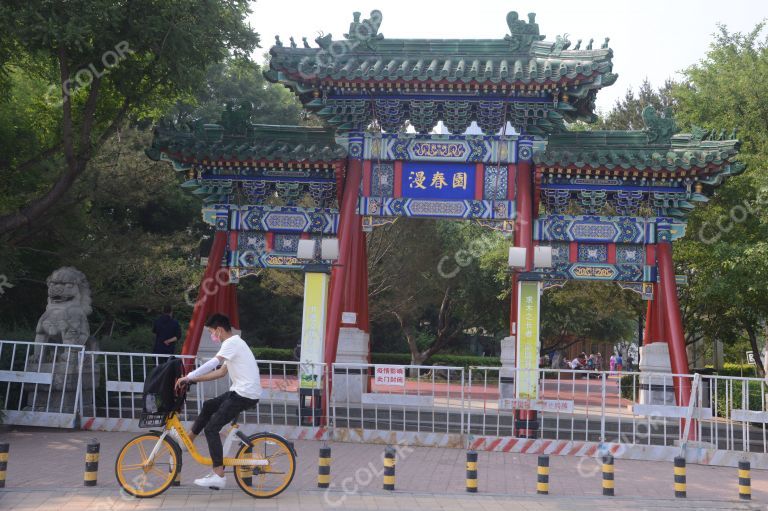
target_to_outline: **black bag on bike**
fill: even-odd
[[[167,361],[159,365],[152,370],[144,382],[143,395],[143,412],[151,414],[166,414],[178,410],[183,402],[183,396],[177,396],[174,388],[176,380],[182,376],[183,370],[181,359],[174,357],[170,357]]]

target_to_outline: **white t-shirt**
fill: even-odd
[[[230,390],[245,398],[258,399],[261,397],[262,389],[260,383],[260,375],[258,366],[255,357],[245,341],[239,335],[235,335],[223,341],[220,349],[216,356],[221,357],[225,359],[231,384]]]

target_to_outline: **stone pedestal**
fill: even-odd
[[[675,405],[675,397],[672,376],[666,376],[671,374],[671,368],[668,344],[664,342],[656,342],[640,347],[639,352],[640,361],[639,366],[640,373],[639,380],[639,402],[643,404],[664,405]]]
[[[501,368],[499,374],[499,384],[500,398],[507,398],[511,399],[515,397],[514,387],[515,379],[515,371],[516,336],[510,336],[501,340],[501,352],[500,356]]]
[[[46,374],[52,374],[52,384],[29,385],[25,385],[27,406],[25,410],[40,412],[65,413],[76,413],[76,402],[78,390],[79,370],[79,360],[74,356],[70,361],[62,360],[55,363],[51,362],[44,362],[33,368],[35,372]],[[82,410],[86,415],[93,412],[93,390],[99,386],[100,380],[100,365],[87,363],[83,367],[82,378],[80,385],[84,405]]]
[[[340,328],[337,349],[336,363],[343,364],[362,364],[351,367],[336,368],[333,376],[332,397],[335,403],[342,406],[346,403],[353,403],[360,404],[362,400],[362,394],[367,391],[368,371],[369,334],[357,328]]]

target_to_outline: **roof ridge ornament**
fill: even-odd
[[[519,15],[516,11],[512,11],[507,14],[506,20],[511,33],[503,38],[510,42],[510,51],[527,51],[534,42],[543,40],[545,36],[539,34],[539,26],[535,21],[536,13],[528,13],[528,22],[519,19]]]
[[[662,116],[651,106],[646,106],[642,112],[642,118],[649,136],[649,143],[663,144],[670,143],[672,136],[679,131],[675,121],[670,107],[664,108]]]
[[[382,22],[383,16],[381,11],[377,10],[372,10],[369,19],[360,20],[361,12],[353,12],[353,20],[350,24],[348,33],[342,35],[348,40],[364,44],[370,49],[374,49],[373,43],[384,38],[383,34],[377,33]]]
[[[238,102],[234,100],[230,100],[225,103],[225,107],[221,115],[221,119],[220,123],[228,133],[245,134],[251,125],[250,121],[254,111],[254,105],[250,101],[244,100]]]

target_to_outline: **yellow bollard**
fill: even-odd
[[[478,453],[475,451],[468,451],[466,455],[466,492],[476,493],[478,490],[478,474],[477,467]]]
[[[6,481],[7,467],[9,452],[9,443],[5,442],[0,443],[0,488],[4,488]]]
[[[317,488],[329,488],[330,480],[331,458],[331,447],[321,447],[319,453],[318,471],[317,482]]]
[[[739,461],[738,468],[738,475],[739,497],[740,500],[751,500],[751,486],[750,463],[749,461]]]
[[[384,460],[383,490],[395,490],[395,456],[396,452],[394,448],[387,446],[385,450]]]
[[[674,483],[675,497],[680,498],[687,498],[686,473],[686,461],[684,457],[675,457],[674,462]]]
[[[604,496],[614,496],[614,458],[611,454],[603,456],[602,461],[602,491]]]
[[[85,458],[84,486],[97,486],[97,479],[100,445],[95,438],[88,443]]]
[[[550,471],[549,462],[549,455],[542,455],[538,457],[537,476],[537,494],[546,495],[549,493],[549,475]]]

